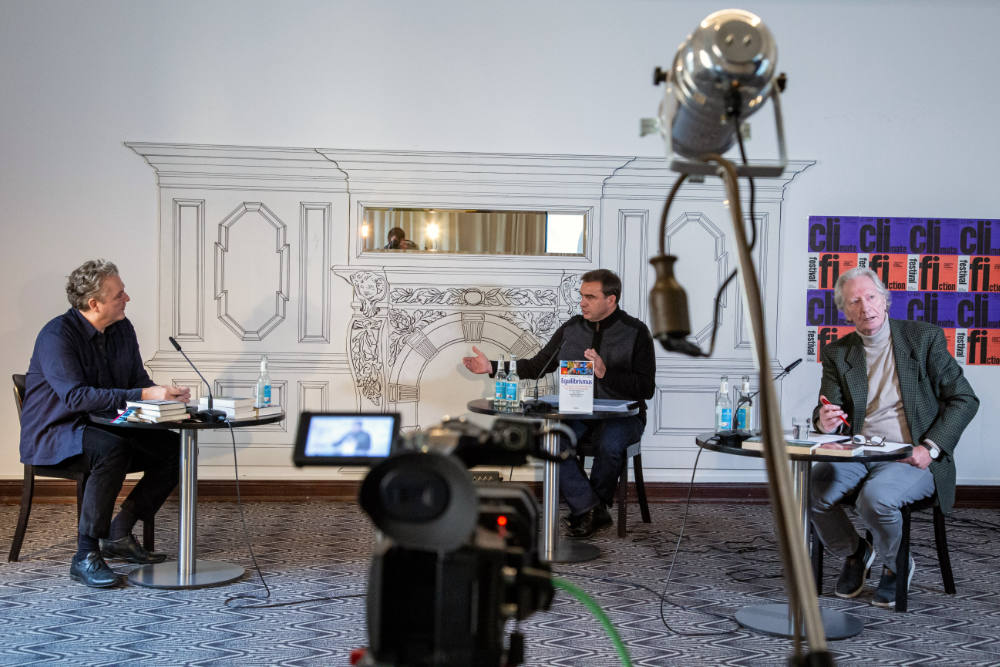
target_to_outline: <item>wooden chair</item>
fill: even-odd
[[[936,549],[945,592],[954,595],[956,591],[947,543],[945,525],[945,516],[938,503],[936,494],[901,507],[902,529],[900,544],[897,554],[895,572],[905,572],[908,567],[910,555],[911,512],[932,508]],[[824,547],[810,523],[812,560],[817,592],[821,595]],[[908,607],[907,577],[899,576],[896,583],[896,597],[895,612],[906,612]],[[870,543],[872,539],[870,531],[866,531],[866,538]],[[853,500],[848,499],[848,504],[853,504]]]
[[[46,466],[24,464],[24,480],[18,520],[8,558],[9,563],[18,561],[31,510],[36,477],[44,477],[70,480],[76,482],[77,507],[77,520],[79,520],[88,472],[81,457],[74,457],[62,465]],[[25,374],[12,374],[14,396],[18,417],[20,422],[25,390]],[[143,547],[152,552],[154,545],[154,522],[143,522]]]
[[[648,505],[642,469],[641,448],[641,442],[637,441],[627,447],[620,474],[619,481],[615,496],[615,503],[618,508],[617,531],[619,537],[624,538],[626,534],[626,504],[628,488],[628,463],[631,459],[635,480],[636,495],[640,508],[643,523],[652,523]],[[577,443],[576,451],[582,465],[586,457],[592,457],[596,454],[597,446],[587,436]]]

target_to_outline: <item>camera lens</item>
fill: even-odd
[[[408,521],[426,521],[436,518],[448,507],[450,496],[447,481],[433,471],[417,469],[397,469],[387,474],[380,484],[383,507],[387,518]]]
[[[516,430],[510,429],[504,432],[502,439],[503,446],[508,449],[514,451],[521,450],[525,444],[523,433]]]

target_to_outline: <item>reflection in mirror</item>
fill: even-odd
[[[359,232],[363,251],[398,251],[459,253],[497,255],[583,255],[586,238],[586,212],[506,211],[364,207]]]

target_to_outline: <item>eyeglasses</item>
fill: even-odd
[[[872,436],[870,439],[863,435],[854,435],[852,438],[852,444],[857,445],[861,445],[871,447],[884,447],[886,442],[885,436]]]

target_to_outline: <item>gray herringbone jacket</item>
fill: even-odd
[[[941,448],[941,456],[930,465],[942,511],[949,512],[954,504],[956,477],[954,450],[963,431],[978,411],[979,401],[961,368],[948,351],[943,331],[937,326],[922,322],[889,319],[889,323],[901,398],[907,422],[915,445],[928,438]],[[866,361],[861,338],[855,331],[827,346],[822,353],[823,373],[820,393],[842,408],[848,415],[852,433],[860,433],[863,427],[868,399],[868,382]]]

